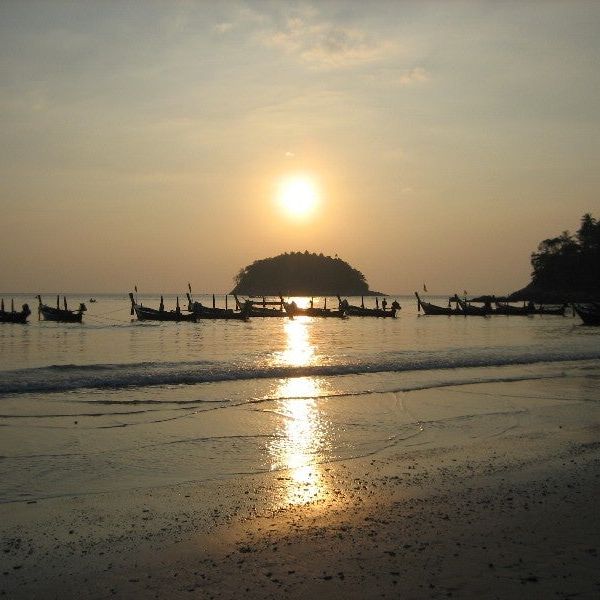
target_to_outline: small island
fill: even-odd
[[[386,295],[382,293],[370,290],[364,275],[359,271],[337,256],[333,257],[304,251],[284,253],[277,256],[258,260],[240,270],[234,279],[236,284],[231,293],[258,296],[284,295],[289,296],[333,296],[338,295],[351,296]]]

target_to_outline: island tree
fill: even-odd
[[[582,216],[580,227],[574,235],[565,230],[558,236],[543,240],[531,257],[532,271],[532,281],[527,287],[512,295],[516,297],[541,298],[545,296],[553,296],[572,300],[594,298],[600,297],[600,223],[589,212]]]

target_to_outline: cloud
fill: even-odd
[[[384,58],[389,54],[393,47],[391,42],[371,39],[366,33],[358,29],[323,23],[316,23],[304,17],[293,17],[287,19],[284,25],[276,31],[266,32],[262,37],[263,43],[268,46],[279,48],[288,54],[297,56],[301,61],[314,68],[343,68],[368,63]]]
[[[429,81],[430,77],[428,73],[421,67],[416,67],[400,75],[398,82],[402,85],[412,85],[422,83]]]
[[[233,23],[227,22],[221,22],[214,26],[214,29],[217,33],[224,34],[232,30],[234,26]]]

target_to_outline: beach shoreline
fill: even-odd
[[[323,596],[345,598],[395,597],[430,598],[596,597],[600,591],[599,560],[600,519],[595,509],[600,481],[600,413],[592,379],[565,377],[550,381],[475,384],[403,393],[402,400],[412,410],[425,406],[423,415],[450,413],[459,405],[487,403],[488,411],[452,428],[423,422],[424,435],[359,458],[312,466],[303,483],[291,470],[154,489],[4,504],[0,506],[3,542],[0,593],[9,598],[191,598],[262,598]],[[494,403],[512,397],[510,411],[494,411]]]

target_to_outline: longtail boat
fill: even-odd
[[[129,293],[131,304],[131,316],[136,315],[138,320],[143,321],[163,321],[180,322],[184,321],[193,322],[197,321],[193,313],[182,313],[179,304],[179,299],[177,296],[176,306],[175,310],[165,311],[163,296],[160,297],[160,304],[158,309],[146,307],[136,302],[133,293]]]
[[[254,300],[249,298],[241,301],[236,294],[233,294],[236,304],[236,311],[242,311],[248,302],[250,304],[249,313],[249,317],[284,317],[288,315],[283,307],[283,301],[282,297],[279,301],[267,301],[265,297],[261,300]]]
[[[527,306],[514,306],[507,303],[501,302],[495,302],[495,308],[494,312],[495,314],[511,316],[528,316],[534,314],[533,309]]]
[[[600,326],[600,302],[592,302],[590,303],[576,303],[572,306],[579,317],[580,317],[585,325]]]
[[[448,300],[451,302],[455,302],[457,305],[457,314],[467,316],[487,316],[491,313],[490,309],[486,306],[481,307],[472,305],[465,300],[462,299],[456,294]]]
[[[347,299],[342,300],[340,296],[338,295],[339,308],[345,312],[349,316],[372,317],[387,317],[396,318],[396,312],[402,308],[396,299],[393,301],[389,310],[383,307],[381,308],[368,308],[364,306],[364,300],[361,304],[361,306],[351,305],[348,303]]]
[[[532,299],[520,306],[514,306],[511,302],[508,297],[497,297],[493,295],[485,295],[479,297],[470,299],[469,304],[478,303],[483,303],[485,308],[492,314],[521,316],[540,315],[553,315],[564,316],[568,304],[536,305]],[[491,308],[493,304],[496,308]]]
[[[566,312],[567,304],[563,304],[562,306],[548,306],[540,305],[539,307],[535,307],[531,310],[531,314],[550,315],[564,316]]]
[[[424,301],[420,299],[418,292],[414,292],[417,299],[417,303],[418,311],[423,310],[425,315],[447,315],[447,316],[459,314],[456,309],[453,308],[449,305],[448,307],[444,307],[432,304]]]
[[[16,311],[14,307],[14,300],[11,299],[11,310],[6,312],[4,305],[4,298],[0,302],[0,323],[26,323],[28,317],[31,313],[31,311],[28,304],[26,303],[22,305],[22,311]]]
[[[83,314],[87,309],[84,303],[80,303],[78,310],[72,310],[68,309],[66,297],[63,297],[63,308],[60,308],[60,299],[57,295],[57,301],[56,308],[43,304],[40,294],[37,298],[39,302],[38,309],[38,315],[47,321],[74,323],[81,323]]]
[[[201,302],[193,300],[191,293],[191,286],[188,282],[188,287],[189,291],[186,295],[188,300],[188,310],[195,315],[196,319],[206,319],[213,320],[217,319],[230,320],[240,320],[245,321],[249,319],[251,307],[251,303],[245,303],[240,311],[237,312],[227,307],[227,294],[225,297],[226,307],[222,308],[216,307],[215,295],[212,296],[212,307],[205,306]]]
[[[313,302],[311,299],[311,306],[306,308],[298,307],[295,301],[282,303],[288,317],[293,318],[296,316],[304,316],[326,318],[347,318],[347,314],[343,309],[333,310],[326,307],[326,299],[324,308],[313,307]]]

